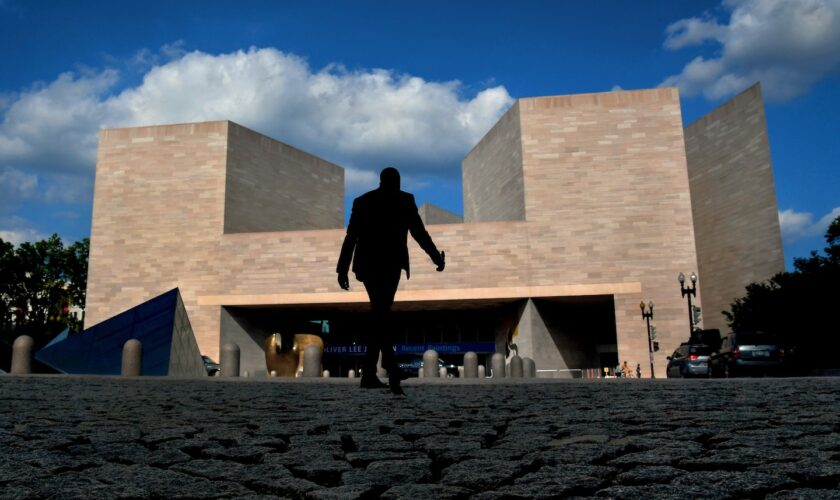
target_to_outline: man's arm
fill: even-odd
[[[414,197],[411,194],[411,203],[414,208],[410,212],[408,228],[412,236],[429,256],[433,262],[437,265],[437,271],[443,271],[445,264],[445,254],[437,249],[431,237],[426,230],[418,211]]]
[[[358,237],[357,230],[357,203],[354,201],[350,219],[346,235],[342,245],[336,269],[338,276],[338,283],[341,288],[345,290],[349,290],[349,279],[348,275],[354,251]]]

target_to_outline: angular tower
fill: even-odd
[[[716,328],[724,332],[729,331],[721,311],[728,310],[734,299],[745,295],[745,286],[751,283],[763,281],[784,270],[784,262],[776,196],[761,86],[757,83],[685,128],[686,150],[698,262],[699,286],[703,295],[703,324],[705,328]]]

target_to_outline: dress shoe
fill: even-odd
[[[362,376],[360,387],[367,389],[383,389],[389,387],[381,382],[376,376],[368,377]]]
[[[391,391],[394,395],[405,395],[404,391],[402,390],[400,380],[401,382],[401,376],[396,376],[394,377],[389,377],[389,387]]]

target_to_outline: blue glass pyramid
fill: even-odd
[[[142,375],[162,376],[169,375],[206,376],[205,368],[178,289],[175,288],[93,326],[78,334],[70,335],[61,340],[49,344],[34,354],[37,360],[62,373],[71,374],[86,374],[119,375],[121,371],[121,360],[124,343],[130,339],[140,340],[142,349]]]

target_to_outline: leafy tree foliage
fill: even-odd
[[[780,336],[792,350],[796,362],[803,368],[840,367],[840,331],[836,307],[840,298],[840,216],[830,224],[825,236],[828,244],[822,255],[814,250],[809,257],[795,259],[793,272],[779,273],[766,282],[749,284],[746,288],[746,295],[735,300],[731,305],[731,310],[723,312],[732,331],[762,331]]]
[[[74,306],[83,309],[85,305],[89,244],[87,237],[67,247],[55,233],[48,239],[32,243],[22,243],[17,247],[0,239],[0,338],[10,343],[18,336],[24,334],[32,336],[37,345],[44,344],[68,326],[71,331],[80,331],[83,319],[73,312]]]

